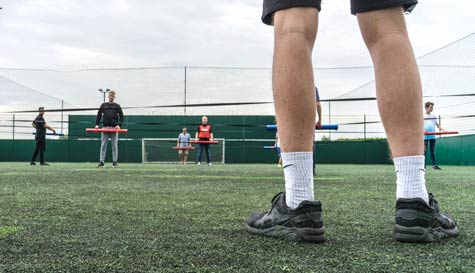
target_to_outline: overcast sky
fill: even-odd
[[[273,37],[272,28],[262,24],[260,20],[262,0],[189,0],[183,1],[161,0],[0,0],[0,53],[0,68],[37,68],[62,69],[144,67],[181,66],[257,67],[270,67],[272,62],[272,49]],[[475,0],[421,0],[412,14],[406,17],[416,56],[421,56],[475,32]],[[314,67],[370,66],[370,60],[360,36],[355,17],[349,14],[349,0],[324,0],[314,58]]]

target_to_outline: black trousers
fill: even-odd
[[[46,139],[44,138],[38,138],[40,139],[35,139],[36,143],[34,152],[32,158],[31,162],[35,162],[38,154],[39,152],[40,158],[40,163],[45,163],[44,156],[44,155],[46,148]]]
[[[436,139],[427,139],[429,140],[424,140],[424,154],[425,156],[427,151],[428,145],[430,150],[430,155],[432,163],[432,166],[434,166],[438,165],[435,156],[435,149]]]
[[[202,156],[202,152],[204,147],[206,153],[207,159],[207,163],[209,163],[211,162],[210,155],[210,144],[199,144],[198,153],[198,162],[201,162]]]

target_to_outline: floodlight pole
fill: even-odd
[[[97,90],[103,94],[103,102],[106,102],[106,92],[107,94],[110,90],[109,88],[104,90],[103,89],[99,89]]]

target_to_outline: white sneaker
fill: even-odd
[[[211,164],[213,163],[208,163],[209,166],[213,165]]]
[[[201,165],[201,162],[198,162],[197,165]]]

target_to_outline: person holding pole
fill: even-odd
[[[432,114],[434,103],[429,101],[425,103],[424,125],[424,132],[436,132],[436,127],[441,131],[445,131],[440,125],[437,120],[437,115]],[[430,155],[432,163],[432,168],[435,170],[442,170],[438,165],[435,156],[436,135],[424,135],[424,154],[425,156],[427,151],[428,145],[430,150]]]
[[[44,166],[48,166],[49,164],[45,162],[44,154],[46,149],[46,128],[54,133],[52,134],[56,134],[55,130],[47,124],[43,116],[45,112],[43,107],[39,107],[39,113],[37,117],[33,120],[32,125],[36,130],[35,137],[35,144],[36,142],[35,148],[30,165],[36,165],[35,162],[39,152],[40,158],[40,165]]]
[[[108,129],[120,129],[120,125],[123,123],[124,117],[122,109],[120,105],[115,102],[116,95],[115,91],[112,90],[108,92],[108,102],[102,103],[99,109],[96,117],[95,126],[96,129],[99,128],[99,123],[102,118],[103,121],[103,128]],[[101,135],[100,161],[97,167],[101,168],[105,166],[104,163],[106,155],[107,150],[108,140],[111,139],[112,149],[112,168],[118,167],[118,132],[102,132]]]
[[[208,141],[213,140],[213,134],[211,125],[208,123],[208,119],[207,116],[202,116],[202,121],[200,125],[198,127],[197,131],[195,135],[195,139],[199,141]],[[210,144],[208,143],[199,143],[198,152],[198,160],[197,165],[201,165],[202,154],[202,150],[205,149],[207,157],[207,163],[208,165],[212,165],[210,158]]]
[[[177,142],[177,147],[184,148],[191,148],[191,137],[189,133],[188,134],[187,129],[185,126],[182,130],[182,133],[179,134]],[[178,151],[180,162],[180,164],[182,164],[186,165],[188,157],[189,151],[188,149],[179,149]]]

